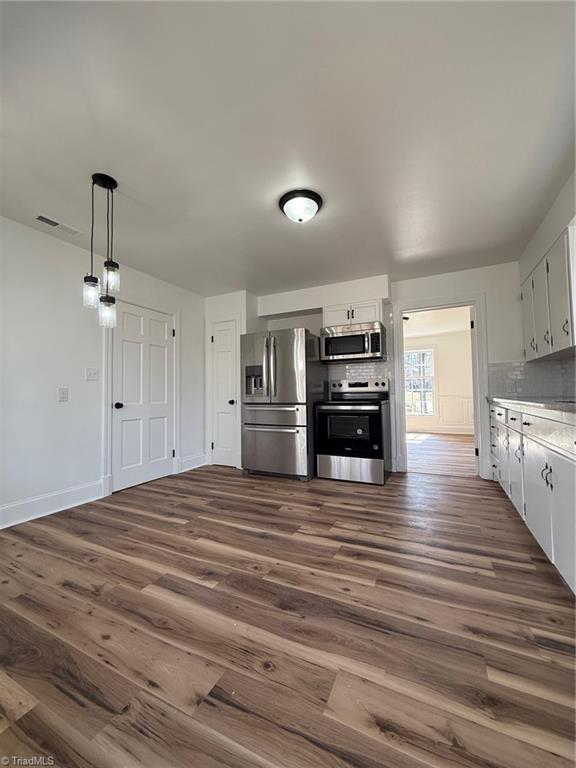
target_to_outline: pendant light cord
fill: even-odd
[[[110,191],[111,190],[107,189],[106,203],[107,213],[107,237],[106,260],[109,261],[110,259]],[[106,279],[106,295],[108,298],[109,292],[109,276],[106,269],[105,271],[107,276]]]
[[[114,226],[114,189],[110,190],[111,200],[111,206],[110,229],[110,260],[114,260],[113,253],[113,248]]]
[[[90,246],[90,250],[91,254],[90,259],[90,276],[93,277],[94,275],[94,220],[95,216],[94,205],[94,182],[92,182],[91,195],[91,223]]]

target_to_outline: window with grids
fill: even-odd
[[[405,404],[406,414],[411,416],[422,415],[434,415],[434,355],[433,350],[411,350],[405,352],[404,358],[405,372]]]

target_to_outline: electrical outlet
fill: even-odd
[[[99,368],[85,367],[85,381],[98,381],[99,377]]]
[[[69,389],[67,386],[57,387],[57,402],[62,403],[69,401]]]

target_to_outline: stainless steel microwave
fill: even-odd
[[[384,326],[379,322],[366,323],[327,327],[321,329],[321,360],[329,362],[372,359],[386,360],[386,331]]]

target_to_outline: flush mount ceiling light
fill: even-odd
[[[279,200],[279,207],[290,220],[297,223],[304,223],[313,218],[322,206],[323,201],[321,196],[312,190],[300,189],[285,193]]]
[[[99,322],[102,327],[114,328],[116,324],[116,313],[115,298],[109,294],[118,291],[120,286],[119,264],[113,258],[114,193],[118,185],[115,179],[105,173],[95,173],[92,177],[91,200],[90,268],[90,273],[84,277],[83,303],[85,307],[99,309]],[[94,233],[95,211],[94,199],[95,185],[106,190],[106,259],[103,266],[103,278],[101,286],[98,277],[94,275]]]

